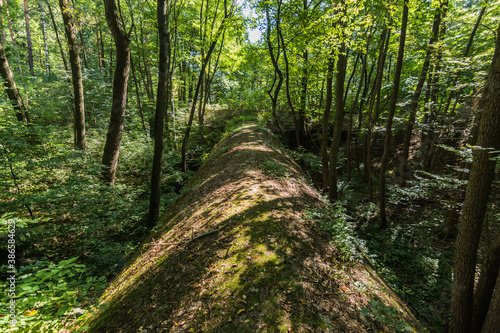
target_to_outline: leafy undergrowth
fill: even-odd
[[[141,246],[124,270],[107,289],[99,302],[104,308],[88,318],[82,325],[90,325],[90,331],[154,332],[164,330],[172,332],[329,332],[338,331],[353,332],[406,330],[410,326],[418,328],[419,324],[398,298],[371,269],[362,264],[360,259],[350,255],[349,242],[335,246],[325,229],[347,236],[345,224],[336,225],[335,208],[325,206],[321,197],[310,185],[298,166],[284,153],[278,141],[265,130],[254,125],[247,125],[239,128],[217,145],[202,167],[192,178],[174,205],[168,210],[150,236]]]
[[[379,210],[378,205],[368,200],[367,182],[354,170],[352,181],[347,182],[345,173],[340,177],[341,199],[336,202],[336,219],[341,222],[334,224],[335,228],[345,225],[341,232],[336,231],[337,236],[348,231],[342,241],[352,237],[352,242],[341,241],[340,244],[348,249],[359,248],[364,251],[369,261],[388,284],[411,309],[418,319],[431,332],[441,332],[449,319],[449,307],[451,295],[453,256],[453,241],[442,239],[443,224],[447,217],[448,210],[442,207],[450,207],[454,202],[457,189],[463,187],[464,183],[449,175],[437,175],[421,172],[416,174],[416,178],[408,183],[407,188],[400,188],[395,184],[388,184],[388,211],[390,222],[389,228],[385,230],[379,229]],[[294,152],[294,157],[304,165],[307,172],[312,174],[320,172],[320,157],[303,152]],[[491,242],[491,236],[485,235],[484,244]],[[497,226],[490,223],[490,229],[496,230]],[[373,306],[365,312],[373,313]],[[339,172],[345,172],[345,166]]]
[[[71,131],[61,131],[54,127],[40,127],[35,124],[27,127],[7,118],[0,121],[0,177],[5,190],[0,192],[0,289],[7,290],[9,286],[10,269],[8,260],[11,255],[16,271],[16,313],[17,325],[9,325],[10,310],[3,306],[0,310],[0,331],[7,332],[16,330],[54,332],[69,326],[81,315],[91,310],[93,305],[109,282],[123,267],[131,255],[147,234],[144,222],[148,207],[149,175],[152,158],[151,143],[146,141],[142,133],[136,136],[131,131],[124,136],[120,157],[117,185],[111,187],[103,182],[101,174],[102,133],[92,130],[88,131],[88,149],[84,152],[71,149]],[[186,177],[176,170],[176,164],[180,163],[180,156],[176,153],[168,153],[164,169],[162,207],[170,205],[178,196],[174,191],[177,179],[181,181]],[[9,220],[16,226],[12,239],[16,248],[7,248]],[[1,304],[8,304],[10,297],[2,292]]]
[[[367,200],[368,196],[367,183],[359,174],[353,171],[352,182],[347,182],[345,172],[340,178],[341,198],[335,205],[345,213],[341,219],[352,237],[356,247],[364,251],[369,261],[384,280],[410,308],[419,320],[429,331],[440,332],[449,319],[449,307],[451,295],[453,256],[453,242],[440,239],[443,223],[446,219],[447,210],[442,207],[453,203],[453,198],[450,194],[464,183],[455,181],[452,177],[440,176],[427,174],[409,182],[408,187],[402,189],[393,183],[388,185],[388,211],[390,222],[389,228],[383,231],[379,227],[379,210],[378,205]],[[310,173],[319,172],[320,160],[319,155],[311,158],[311,154],[296,151],[295,158],[305,162],[305,169]]]

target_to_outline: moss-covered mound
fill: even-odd
[[[106,307],[87,321],[91,332],[345,332],[394,331],[390,324],[393,317],[399,317],[411,326],[416,324],[409,313],[382,281],[361,264],[343,262],[325,232],[303,212],[307,209],[317,209],[323,205],[318,193],[310,186],[301,170],[290,158],[280,151],[280,144],[267,131],[254,125],[245,125],[230,135],[216,146],[204,165],[191,180],[186,191],[163,217],[159,225],[125,269],[109,287],[100,300]],[[380,316],[363,315],[361,310],[372,299],[377,299]],[[385,305],[397,312],[387,315]]]

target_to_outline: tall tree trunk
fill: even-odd
[[[399,90],[400,82],[404,53],[408,15],[408,0],[405,0],[404,3],[402,17],[402,23],[400,35],[400,40],[397,60],[394,79],[393,90],[390,105],[386,126],[384,146],[384,150],[380,170],[379,206],[380,208],[380,227],[383,229],[388,227],[386,212],[386,173],[391,147],[392,125],[396,107]]]
[[[33,51],[31,35],[30,22],[28,3],[27,0],[24,0],[23,5],[24,3],[24,11],[26,30],[27,45],[28,51],[28,62],[31,75],[34,75]]]
[[[456,237],[459,218],[463,200],[465,196],[464,190],[459,188],[459,192],[456,196],[456,202],[452,208],[448,212],[447,218],[444,227],[443,238],[446,239]],[[487,7],[487,2],[482,8],[471,33],[469,37],[468,43],[464,51],[463,56],[464,58],[468,56],[473,43],[476,32]],[[455,115],[455,109],[462,91],[461,88],[458,92],[454,90],[451,91],[448,97],[445,108],[444,113],[446,116],[452,97],[456,94],[454,105],[451,112],[448,116],[448,119],[453,120]],[[476,145],[478,124],[480,123],[481,112],[477,112],[474,124],[466,144],[473,146]],[[458,72],[452,83],[452,87],[455,87],[461,72]],[[467,173],[459,172],[458,179],[463,180]],[[462,162],[460,168],[467,168],[467,163]]]
[[[374,116],[373,123],[378,124],[379,122],[381,110],[380,106],[381,102],[381,96],[382,84],[384,73],[384,69],[386,61],[386,57],[388,53],[388,49],[389,47],[391,30],[388,30],[385,46],[385,47],[382,54],[383,54],[382,71],[380,74],[380,82],[376,87],[376,100]]]
[[[154,96],[154,92],[153,94],[154,89],[153,84],[151,72],[151,67],[150,62],[149,53],[147,49],[148,40],[147,36],[144,36],[144,45],[143,54],[144,66],[146,77],[147,89],[150,93],[150,95],[148,95],[148,98],[153,105],[155,103]]]
[[[280,124],[277,114],[277,104],[279,93],[281,89],[283,82],[283,76],[282,72],[279,67],[278,62],[280,50],[280,41],[278,38],[278,48],[275,56],[274,52],[274,48],[271,41],[271,22],[269,12],[269,8],[266,4],[266,18],[267,22],[266,31],[266,40],[268,45],[268,49],[271,60],[274,70],[274,76],[273,83],[267,92],[271,100],[272,104],[272,113],[274,125],[279,132],[283,139],[285,140],[284,132]],[[279,1],[278,6],[277,21],[281,20],[280,19],[280,9],[281,1]]]
[[[328,62],[326,85],[325,107],[322,119],[322,133],[321,156],[322,166],[323,186],[323,190],[326,194],[329,190],[329,160],[328,149],[329,121],[333,99],[333,73],[335,64],[334,59],[334,52],[332,51],[329,57]]]
[[[138,80],[137,79],[135,72],[134,63],[131,57],[131,67],[135,88],[137,101],[141,119],[141,123],[146,137],[148,140],[149,136],[145,123],[145,121],[143,107],[141,98],[141,94]]]
[[[419,100],[429,67],[431,58],[434,51],[434,44],[438,41],[439,30],[441,22],[441,13],[443,9],[443,3],[441,2],[440,8],[434,16],[432,35],[427,46],[426,54],[418,82],[410,103],[409,108],[410,113],[406,127],[401,160],[399,168],[399,185],[403,188],[406,184],[406,180],[409,178],[410,174],[408,163],[409,150],[412,132],[416,117]]]
[[[361,90],[363,86],[364,78],[366,70],[366,60],[365,62],[366,57],[362,58],[362,69],[360,77],[358,86],[354,100],[352,102],[349,113],[349,125],[347,137],[346,147],[347,153],[346,152],[347,160],[347,181],[350,182],[352,177],[352,162],[353,158],[352,139],[352,132],[354,124],[353,125],[354,112],[360,96]],[[367,49],[368,49],[370,37],[367,43]]]
[[[40,12],[40,16],[42,28],[43,38],[44,42],[45,58],[45,66],[46,74],[48,77],[50,73],[49,54],[46,32],[46,25],[43,8],[43,1],[40,1],[39,6]]]
[[[300,83],[301,88],[300,92],[300,96],[298,113],[299,135],[299,139],[298,146],[305,144],[306,136],[306,126],[305,122],[306,112],[307,97],[308,85],[308,70],[309,62],[308,64],[309,55],[308,51],[307,46],[302,55],[302,58],[304,62],[302,68],[302,77]],[[305,3],[308,1],[304,1]]]
[[[13,46],[17,46],[17,42],[15,38],[14,30],[12,25],[12,21],[11,21],[9,12],[8,8],[8,4],[6,0],[2,0],[2,6],[4,7],[5,11],[5,16],[6,14],[9,30],[10,35],[12,42]]]
[[[471,50],[475,35],[478,29],[482,19],[488,6],[489,0],[487,0],[482,7],[474,26],[469,37],[469,39],[463,54],[463,57],[466,58]],[[456,102],[461,94],[462,90],[461,88],[458,92],[454,89],[449,93],[444,112],[444,114],[447,114],[448,109],[451,103],[452,98],[456,97]],[[461,74],[461,71],[459,71],[454,78],[451,84],[451,87],[455,88],[459,78]]]
[[[500,314],[499,316],[500,310],[500,272],[497,273],[496,287],[491,300],[489,307],[488,313],[481,331],[483,333],[497,333],[500,326]]]
[[[170,33],[170,16],[167,10],[166,0],[158,0],[157,5],[157,13],[159,41],[159,61],[158,84],[154,129],[154,153],[151,182],[151,189],[149,211],[149,216],[147,224],[150,228],[154,227],[158,221],[161,195],[161,171],[163,163],[164,147],[163,135],[165,119],[167,115],[168,108],[169,72],[171,64]]]
[[[351,83],[354,76],[356,72],[357,66],[361,57],[361,56],[359,53],[356,57],[355,64],[354,62],[353,69],[346,85],[344,95],[344,101],[345,105],[347,103],[347,99],[350,88]]]
[[[1,17],[0,22],[1,35],[1,39],[0,43],[5,44],[6,44],[6,37],[4,21],[3,19],[5,14],[4,15],[3,6],[3,0],[0,0],[0,13]]]
[[[4,88],[14,108],[17,112],[17,119],[26,123],[28,122],[25,106],[23,102],[22,98],[16,86],[13,74],[11,70],[6,56],[4,50],[3,45],[4,44],[0,43],[0,73],[4,80]]]
[[[194,116],[196,109],[196,103],[198,99],[202,82],[205,75],[206,68],[211,58],[213,52],[218,41],[221,36],[224,36],[227,20],[228,22],[229,15],[226,10],[225,16],[220,25],[213,40],[212,41],[205,57],[202,61],[202,65],[195,90],[191,107],[191,110],[182,144],[181,151],[181,161],[183,173],[187,171],[186,157],[187,146]],[[227,9],[227,0],[224,0],[224,5]]]
[[[65,26],[65,31],[68,42],[71,67],[72,71],[72,78],[74,93],[74,104],[75,108],[74,113],[74,123],[75,131],[74,144],[78,149],[86,149],[85,124],[85,119],[84,98],[82,77],[81,70],[81,65],[79,55],[79,47],[73,21],[73,15],[68,0],[59,0],[60,7]]]
[[[366,158],[365,162],[366,170],[366,175],[368,179],[369,193],[369,200],[374,201],[373,186],[372,161],[372,151],[371,147],[372,135],[372,122],[373,110],[375,102],[376,97],[382,82],[383,76],[383,68],[385,63],[386,53],[384,52],[386,44],[390,38],[390,31],[385,27],[382,33],[379,52],[379,56],[376,75],[374,84],[371,92],[370,103],[368,111],[367,126],[367,132],[365,140]]]
[[[496,161],[491,158],[491,151],[500,150],[500,94],[497,93],[500,89],[500,25],[497,30],[497,39],[492,63],[481,102],[483,112],[477,144],[481,148],[475,149],[464,203],[463,212],[456,244],[455,261],[453,271],[454,277],[453,281],[451,307],[451,332],[470,332],[473,309],[473,293],[477,253],[483,221],[487,206],[488,198],[495,172]]]
[[[430,89],[430,99],[431,99],[429,116],[427,126],[425,126],[428,130],[422,132],[426,133],[425,140],[422,140],[421,147],[423,146],[422,153],[423,170],[427,172],[432,172],[433,162],[437,156],[436,152],[437,148],[436,144],[441,134],[435,130],[438,120],[438,115],[441,108],[438,104],[439,85],[442,57],[443,56],[442,51],[438,48],[436,57],[434,73],[432,75],[432,83]],[[441,16],[441,27],[439,35],[439,42],[443,44],[446,31],[446,23],[445,19],[448,8],[448,0],[443,1],[443,8]]]
[[[283,51],[283,55],[285,62],[285,73],[286,71],[285,79],[286,95],[288,104],[292,113],[292,117],[293,119],[295,132],[296,142],[297,147],[301,145],[300,138],[300,133],[299,122],[296,111],[291,98],[290,91],[290,76],[289,71],[290,71],[288,58],[287,54],[286,45],[284,41],[280,23],[278,20],[277,25],[277,31],[278,37],[281,41]]]
[[[201,137],[203,138],[203,132],[206,108],[210,95],[212,82],[217,71],[219,66],[220,56],[221,56],[224,44],[224,38],[225,32],[221,39],[221,44],[218,51],[216,60],[215,62],[213,71],[210,71],[210,66],[211,60],[209,63],[209,70],[207,74],[202,88],[204,88],[204,93],[202,89],[202,92],[200,102],[202,103],[201,107],[201,111],[199,120],[200,132]]]
[[[13,27],[8,8],[8,4],[6,0],[4,0],[3,5],[5,9],[5,12],[7,19],[10,35],[11,38],[16,59],[20,59],[19,53],[18,52],[17,45],[18,45],[16,40],[14,31]],[[19,73],[22,73],[22,69],[18,61],[16,61],[17,65],[17,69]]]
[[[123,132],[126,107],[128,82],[130,70],[131,55],[130,46],[130,40],[120,21],[118,12],[115,0],[104,0],[106,18],[113,37],[115,41],[116,51],[116,66],[114,74],[112,103],[110,120],[103,154],[102,163],[105,167],[103,175],[110,185],[114,184],[115,180],[121,141]]]
[[[80,39],[81,50],[83,58],[85,68],[89,68],[88,66],[86,50],[84,41],[83,36],[83,31],[81,30],[78,33],[78,35]],[[81,28],[81,26],[79,27]]]
[[[100,72],[102,73],[103,64],[102,59],[102,52],[100,44],[99,34],[99,30],[97,30],[96,33],[96,44],[98,56],[98,63]]]
[[[99,35],[100,45],[102,61],[102,67],[104,70],[104,74],[106,71],[105,72],[106,65],[106,56],[104,44],[102,33],[102,29],[100,27],[99,30]]]
[[[480,332],[485,320],[495,287],[500,267],[500,232],[499,232],[494,242],[489,249],[482,264],[481,271],[474,294],[473,318],[472,325],[472,332]]]
[[[346,73],[347,59],[345,42],[342,42],[339,52],[337,62],[337,68],[335,88],[335,104],[336,110],[335,115],[334,128],[332,141],[330,149],[329,166],[330,167],[329,174],[329,197],[330,201],[338,200],[337,182],[338,184],[337,170],[338,154],[340,145],[343,126],[343,122],[345,114],[344,87]]]
[[[66,72],[69,71],[69,70],[65,53],[64,49],[61,42],[57,26],[53,12],[51,7],[48,1],[46,1],[47,6],[49,10],[49,12],[53,26],[55,33],[57,42],[59,46],[63,62],[64,68]]]

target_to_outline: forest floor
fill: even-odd
[[[285,154],[280,143],[267,130],[255,125],[246,125],[228,135],[216,146],[203,165],[186,186],[182,194],[166,213],[150,236],[142,245],[120,275],[111,283],[101,299],[104,309],[88,319],[85,325],[90,325],[91,331],[194,332],[353,332],[423,330],[405,305],[361,257],[332,242],[332,238],[325,229],[335,230],[335,219],[328,219],[327,207],[319,193],[310,185],[310,181],[291,158]]]

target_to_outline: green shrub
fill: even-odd
[[[108,283],[105,276],[93,276],[85,265],[76,263],[79,258],[75,257],[55,263],[48,261],[39,261],[34,264],[20,267],[16,275],[16,281],[15,304],[17,325],[12,325],[7,307],[0,308],[0,329],[4,332],[14,332],[21,328],[25,332],[57,332],[74,324],[78,317],[92,310],[90,306],[102,292]],[[8,284],[7,279],[1,279],[0,284],[1,290],[7,290]],[[7,293],[2,298],[2,303],[7,304],[11,301]],[[4,266],[1,271],[9,270]]]

